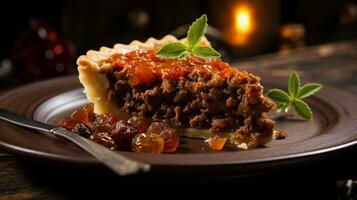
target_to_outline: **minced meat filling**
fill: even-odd
[[[215,132],[227,131],[236,132],[243,136],[250,133],[255,133],[271,135],[275,124],[265,113],[270,110],[276,105],[263,95],[263,88],[259,82],[259,78],[246,72],[240,72],[237,70],[231,70],[224,77],[217,74],[204,73],[194,70],[187,75],[176,79],[165,77],[150,84],[143,84],[135,86],[131,85],[125,70],[119,69],[113,69],[106,72],[110,85],[110,90],[108,94],[109,101],[113,101],[126,112],[130,115],[151,118],[156,121],[160,121],[182,127],[203,128],[208,128]]]

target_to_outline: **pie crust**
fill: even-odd
[[[79,79],[81,83],[84,87],[84,91],[88,99],[88,101],[94,104],[94,108],[96,113],[100,114],[108,112],[115,114],[120,117],[125,119],[128,116],[122,112],[114,103],[107,101],[107,97],[109,90],[109,83],[105,75],[98,72],[104,68],[110,68],[110,65],[103,65],[99,66],[99,62],[108,58],[114,54],[118,53],[122,53],[122,54],[139,49],[148,50],[155,48],[159,48],[168,43],[178,41],[178,39],[171,35],[167,35],[160,40],[153,38],[149,38],[146,42],[141,42],[137,40],[132,41],[131,43],[127,45],[118,43],[112,48],[105,47],[101,47],[99,51],[90,50],[84,55],[80,56],[77,60],[78,69],[79,73]],[[210,44],[204,36],[200,42],[200,46],[210,46]],[[187,39],[185,38],[181,40],[183,43],[187,43]]]
[[[79,57],[77,61],[80,81],[84,87],[84,91],[87,97],[88,101],[94,104],[94,110],[96,114],[109,113],[114,114],[121,119],[126,120],[129,118],[129,114],[121,109],[115,102],[108,100],[111,88],[107,75],[102,71],[107,71],[113,68],[112,64],[104,61],[110,58],[115,54],[124,54],[138,50],[147,50],[158,49],[168,43],[178,41],[178,39],[171,35],[167,35],[161,39],[149,38],[146,42],[141,42],[136,40],[127,45],[123,44],[115,44],[113,48],[101,47],[99,51],[89,50],[87,54]],[[250,146],[263,145],[271,141],[275,122],[269,118],[265,111],[254,118],[251,116],[245,116],[244,125],[241,125],[232,136],[231,141],[240,148],[244,148]],[[263,88],[259,81],[260,77],[256,77],[259,83],[251,84],[246,84],[246,91],[249,85],[253,85],[251,89],[259,88],[260,94],[256,97],[254,92],[250,93],[245,92],[245,96],[246,102],[253,101],[251,102],[259,101],[261,106],[262,105],[268,106],[270,110],[276,105],[274,103],[263,95],[262,90]],[[254,132],[253,125],[259,123],[260,123],[260,127],[269,127],[259,132]],[[205,37],[200,40],[200,46],[210,46],[210,44]],[[184,129],[188,134],[195,133],[201,129],[191,128]],[[248,108],[243,106],[238,108],[239,111],[242,107],[242,112],[245,113]],[[187,38],[181,40],[183,43],[187,43]],[[248,76],[248,72],[243,72],[244,76]],[[203,129],[204,131],[208,131],[208,129]]]

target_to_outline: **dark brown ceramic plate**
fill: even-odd
[[[152,164],[156,170],[160,170],[179,173],[181,171],[192,172],[238,172],[248,168],[252,165],[259,166],[262,170],[266,164],[271,163],[277,164],[292,160],[297,161],[311,157],[324,155],[353,145],[357,143],[357,109],[355,105],[357,97],[349,93],[333,88],[325,86],[317,95],[307,99],[313,110],[314,118],[310,122],[296,119],[277,119],[277,125],[278,129],[286,131],[289,135],[287,139],[273,141],[263,148],[237,151],[229,147],[220,152],[212,152],[203,140],[190,138],[182,138],[179,150],[174,154],[168,154],[156,155],[127,152],[121,152],[129,157]],[[36,83],[15,89],[0,96],[0,107],[5,108],[25,116],[53,124],[61,117],[67,115],[74,109],[86,102],[79,83],[77,77],[65,77]],[[96,167],[101,165],[97,160],[73,144],[55,137],[0,121],[0,148],[4,151],[29,158],[74,165]],[[265,89],[273,87],[284,88],[285,80],[280,84],[273,78],[264,78]]]

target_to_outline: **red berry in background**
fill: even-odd
[[[74,46],[66,39],[60,35],[58,33],[52,25],[42,20],[32,18],[28,20],[28,24],[19,29],[21,33],[16,38],[13,43],[13,46],[8,49],[7,54],[7,59],[11,61],[11,63],[14,67],[14,78],[18,79],[23,82],[27,82],[52,77],[73,73],[75,70],[75,58],[76,58]]]
[[[139,133],[138,129],[127,123],[122,120],[118,121],[113,125],[111,130],[109,134],[113,138],[119,149],[124,150],[130,150],[132,139]]]

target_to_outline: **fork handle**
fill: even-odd
[[[58,127],[50,130],[55,135],[63,137],[73,142],[92,155],[116,173],[122,176],[133,174],[142,171],[146,172],[149,171],[151,166],[148,164],[135,161],[124,156],[114,151],[100,145],[85,138],[71,132],[63,128]]]

